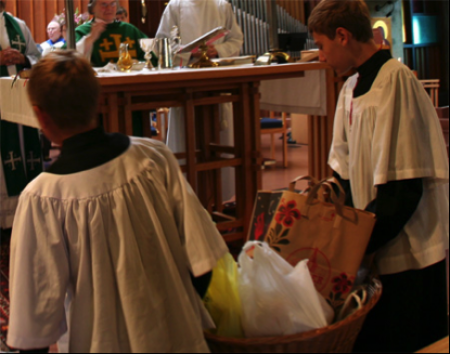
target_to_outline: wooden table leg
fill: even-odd
[[[243,130],[242,156],[243,160],[243,177],[241,182],[243,187],[244,218],[245,222],[244,227],[244,235],[247,235],[252,214],[254,201],[258,187],[257,173],[254,169],[253,161],[253,153],[258,149],[256,141],[256,135],[259,131],[254,123],[256,119],[255,117],[256,109],[255,105],[260,103],[258,99],[256,103],[253,93],[253,86],[250,84],[243,84],[241,89],[242,111],[242,116],[243,118],[241,122]]]
[[[131,105],[131,95],[126,93],[125,98],[125,108],[124,106],[125,112],[125,134],[132,136],[133,134],[133,117]]]
[[[120,128],[119,117],[119,108],[117,103],[118,101],[118,94],[116,93],[111,93],[106,95],[108,113],[107,114],[107,120],[108,121],[104,122],[105,127],[106,132],[122,132]],[[105,120],[105,115],[104,118]]]
[[[197,174],[195,165],[196,163],[196,155],[195,132],[195,109],[193,99],[193,95],[192,90],[186,90],[186,99],[184,103],[185,134],[186,136],[186,169],[187,179],[190,184],[195,192],[197,193],[198,189],[197,180]]]
[[[205,162],[210,161],[211,157],[210,149],[209,148],[211,140],[211,106],[201,106],[195,108],[196,115],[195,118],[196,140],[197,147],[200,152],[200,159],[196,162]],[[211,195],[213,194],[211,180],[211,171],[203,171],[198,173],[198,180],[199,186],[198,195],[200,200],[209,212],[212,212],[212,208]]]
[[[213,170],[213,182],[214,194],[215,210],[220,213],[224,210],[223,206],[222,177],[222,170]],[[211,132],[212,136],[212,142],[217,143],[215,144],[220,144],[220,105],[214,105],[212,111],[213,111]],[[212,156],[215,157],[220,157],[221,153],[214,153],[213,151]]]

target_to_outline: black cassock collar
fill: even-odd
[[[117,133],[105,133],[102,127],[100,127],[87,132],[82,133],[65,140],[62,147],[61,153],[57,160],[52,164],[46,172],[56,174],[62,175],[80,172],[94,168],[106,163],[119,156],[127,150],[130,144],[130,138],[125,135]]]
[[[353,97],[356,98],[365,94],[371,89],[373,83],[377,77],[380,70],[383,65],[392,58],[392,56],[389,50],[379,50],[369,59],[366,62],[356,69],[359,74],[359,78],[357,86],[355,87]]]

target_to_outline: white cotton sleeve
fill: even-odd
[[[229,251],[223,238],[217,229],[210,215],[201,204],[191,187],[183,175],[176,159],[173,154],[165,145],[161,145],[159,150],[168,161],[167,185],[171,206],[177,225],[183,246],[186,252],[191,272],[196,277],[203,275],[214,268],[218,260]]]
[[[86,51],[86,44],[87,36],[83,36],[80,40],[76,42],[76,50],[81,54],[90,62],[93,50],[93,45],[90,50]]]
[[[419,178],[429,178],[448,182],[449,177],[447,152],[439,120],[434,107],[428,95],[421,84],[406,66],[405,69],[396,71],[386,78],[382,86],[377,88],[380,93],[380,103],[377,108],[372,147],[372,160],[374,175],[374,184],[379,185],[392,181]]]
[[[349,114],[346,102],[348,98],[346,94],[347,90],[347,83],[343,88],[339,96],[338,102],[335,115],[333,134],[333,138],[328,162],[331,168],[339,174],[342,178],[347,180],[350,178],[349,173],[349,149],[345,126]]]
[[[14,221],[11,245],[10,276],[10,318],[7,342],[9,347],[26,350],[45,348],[55,343],[67,330],[64,304],[66,292],[69,280],[69,269],[67,252],[63,238],[62,230],[56,217],[57,209],[55,205],[56,201],[44,200],[24,192],[20,198]]]
[[[216,45],[215,46],[220,58],[230,57],[239,55],[243,44],[243,33],[236,20],[235,14],[234,14],[230,4],[226,2],[223,6],[226,17],[226,27],[230,31],[225,38],[224,42]]]

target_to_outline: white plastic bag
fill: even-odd
[[[302,261],[294,268],[265,243],[257,242],[248,242],[239,257],[239,265],[240,265],[238,282],[243,311],[242,316],[243,328],[247,338],[256,337],[279,336],[295,334],[328,326],[333,321],[334,311],[316,290],[307,265],[307,260]],[[246,253],[253,247],[253,260]]]

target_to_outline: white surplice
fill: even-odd
[[[230,31],[226,36],[213,43],[220,58],[235,56],[239,55],[243,42],[243,34],[236,20],[230,4],[225,0],[171,0],[164,12],[156,36],[158,38],[169,38],[172,27],[176,25],[179,29],[182,44],[187,44],[198,38],[217,27],[221,26]],[[182,108],[172,108],[169,113],[168,145],[173,152],[186,152],[185,128]],[[220,105],[221,133],[221,144],[232,146],[234,142],[233,135],[233,116],[232,103]],[[223,170],[222,176],[223,180],[223,200],[229,200],[235,193],[235,184],[234,169],[228,168]],[[175,57],[174,65],[187,65],[191,59],[191,53]]]
[[[3,175],[3,163],[0,156],[0,228],[5,229],[11,228],[13,222],[15,210],[18,202],[18,196],[8,196],[5,179]],[[30,31],[25,22],[18,18],[14,17],[21,30],[25,40],[26,44],[25,54],[32,66],[40,59],[41,55],[33,38]],[[10,40],[4,22],[3,12],[0,12],[0,45],[3,49],[10,47]],[[9,75],[16,75],[17,73],[15,64],[7,67]],[[21,126],[18,126],[19,132],[22,136],[22,130]],[[23,141],[21,144],[23,150]]]
[[[131,144],[127,151],[110,162],[86,171],[65,175],[43,173],[30,183],[21,195],[13,228],[11,256],[11,308],[8,341],[9,346],[26,349],[45,347],[57,341],[68,327],[70,352],[208,352],[203,336],[202,328],[211,325],[210,318],[192,284],[189,271],[196,277],[210,271],[228,249],[211,219],[185,180],[173,155],[164,144],[148,139],[132,137]],[[70,300],[67,317],[64,307],[66,293]]]
[[[359,73],[349,78],[341,91],[335,118],[334,135],[329,161],[330,166],[345,179],[350,180],[355,208],[363,209],[376,198],[377,186],[393,181],[422,178],[424,182],[423,196],[415,213],[398,236],[377,252],[376,263],[381,274],[392,274],[414,269],[422,269],[445,259],[449,241],[449,168],[447,152],[440,124],[434,106],[420,82],[416,79],[411,70],[393,58],[382,67],[369,92],[353,100],[353,90],[357,84]]]

